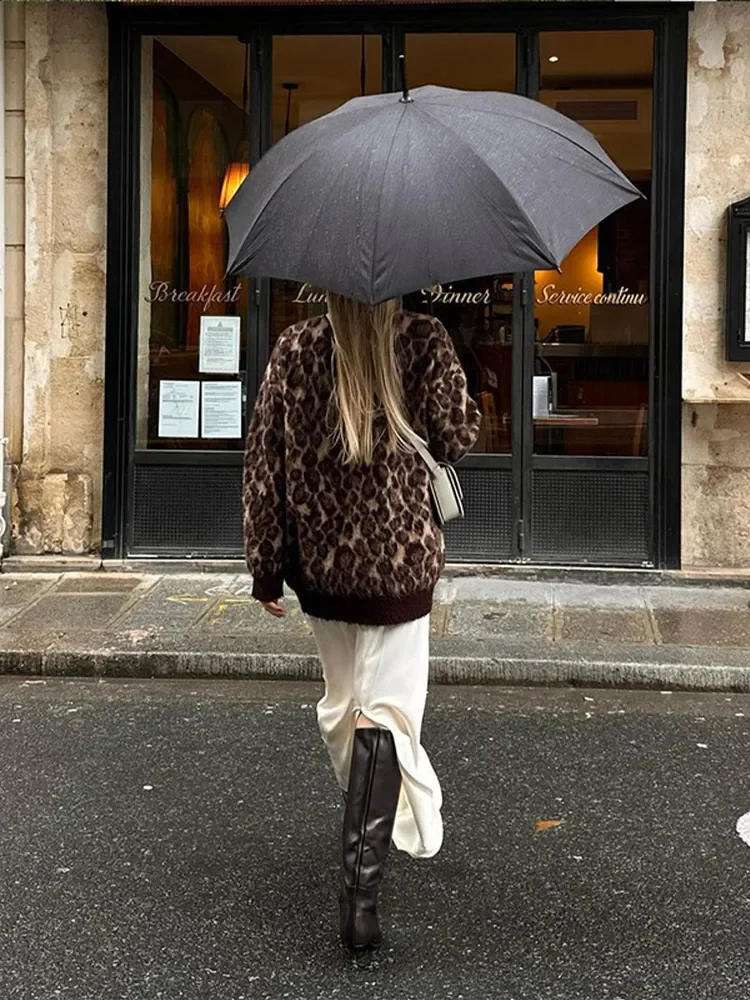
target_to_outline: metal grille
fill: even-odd
[[[641,565],[650,559],[649,544],[648,472],[630,473],[599,470],[590,471],[536,470],[532,478],[532,557],[536,562]]]
[[[242,556],[241,491],[241,466],[161,466],[149,464],[135,467],[134,497],[130,554],[173,556],[238,557]],[[504,561],[512,556],[511,474],[509,470],[485,470],[457,469],[464,493],[465,519],[447,526],[446,535],[447,558],[452,561]]]
[[[447,560],[452,561],[479,561],[483,562],[506,561],[512,557],[513,524],[512,515],[512,477],[510,469],[475,469],[458,467],[457,471],[464,495],[465,518],[447,524],[445,534]]]
[[[238,557],[242,555],[241,466],[149,465],[135,465],[132,525],[129,548],[131,555],[148,555],[215,557]]]

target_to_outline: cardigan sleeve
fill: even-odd
[[[248,428],[244,454],[242,498],[243,504],[243,534],[246,566],[253,576],[252,596],[261,601],[274,601],[283,596],[285,536],[285,448],[283,388],[281,354],[281,343],[277,342],[264,376]]]
[[[425,387],[428,440],[435,460],[456,463],[474,444],[479,434],[481,415],[477,404],[468,393],[466,377],[448,332],[439,320],[434,320],[430,347],[431,355],[427,370]]]

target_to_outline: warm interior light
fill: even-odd
[[[549,57],[548,61],[552,63],[555,63],[559,61],[559,57],[555,55],[553,55]]]
[[[245,162],[231,162],[228,166],[225,173],[222,185],[219,202],[219,208],[222,213],[236,193],[249,172],[249,165]]]

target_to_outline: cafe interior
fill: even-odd
[[[653,39],[651,31],[548,31],[540,34],[538,99],[589,128],[615,162],[645,196],[616,213],[579,241],[558,272],[537,272],[525,307],[515,292],[516,275],[490,275],[453,285],[416,291],[405,304],[438,316],[449,330],[484,418],[476,453],[509,454],[522,405],[532,407],[534,454],[642,456],[648,451],[650,206],[652,127]],[[224,278],[228,240],[222,211],[248,171],[249,82],[246,47],[236,38],[169,35],[148,39],[153,85],[144,96],[142,139],[147,202],[142,213],[139,378],[139,448],[241,449],[241,440],[189,440],[159,437],[157,413],[160,380],[197,377],[201,315],[233,313],[241,317],[241,371],[225,377],[257,382],[279,332],[320,307],[291,282],[270,281],[265,327],[256,329],[257,344],[248,336],[248,281]],[[382,90],[382,52],[380,35],[274,36],[272,54],[271,142],[361,93]],[[405,44],[411,87],[429,83],[464,89],[515,90],[515,36],[491,33],[407,34]],[[512,354],[523,329],[534,338],[533,358],[522,373],[531,388],[521,402]],[[218,298],[210,303],[169,291],[213,289]]]

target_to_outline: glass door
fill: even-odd
[[[516,404],[514,386],[514,357],[522,338],[518,336],[521,321],[519,286],[512,274],[496,274],[422,290],[407,303],[411,308],[437,316],[451,335],[466,373],[469,388],[483,415],[481,434],[472,452],[459,464],[458,473],[464,488],[466,519],[447,525],[446,542],[448,558],[454,561],[506,561],[517,557],[515,484],[520,476],[514,469],[514,415]],[[491,33],[414,33],[405,35],[404,44],[410,88],[431,84],[465,90],[516,91],[516,34]]]
[[[532,432],[532,464],[527,557],[537,562],[591,563],[641,566],[650,562],[649,449],[651,294],[653,32],[644,30],[610,31],[542,32],[539,37],[539,101],[576,120],[590,130],[617,165],[647,197],[624,207],[583,237],[563,263],[561,272],[536,272],[533,291],[532,352],[528,351]]]
[[[136,556],[232,555],[241,549],[241,528],[235,510],[246,423],[247,384],[254,339],[250,327],[252,309],[246,279],[225,278],[228,239],[224,207],[247,171],[249,75],[248,48],[234,35],[159,34],[142,36],[141,45],[138,296],[132,438],[129,444],[132,467],[126,529],[127,552]]]

